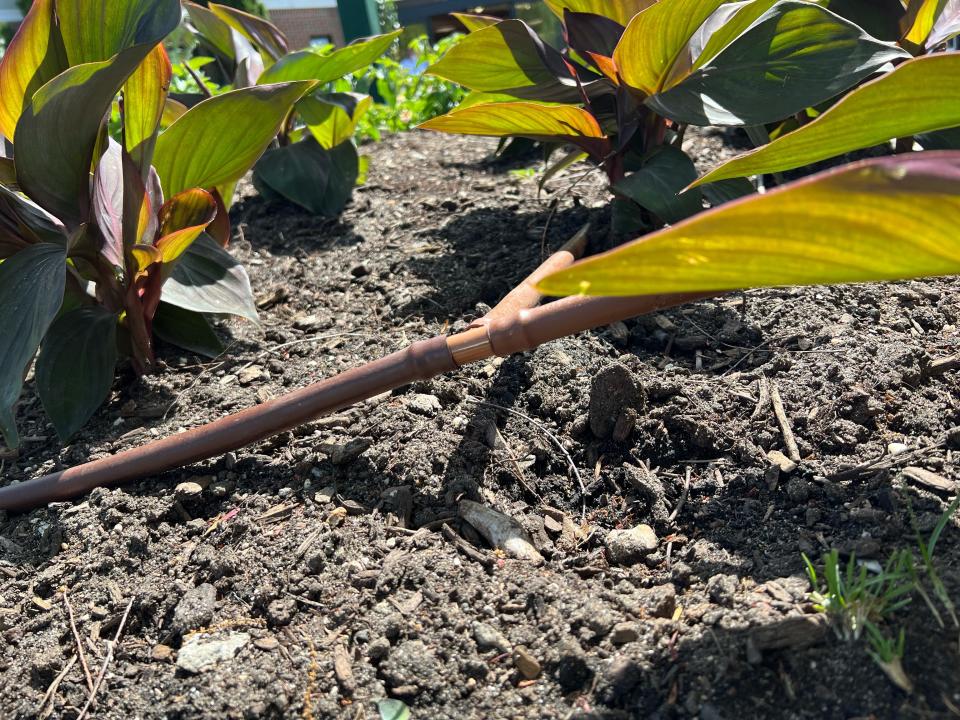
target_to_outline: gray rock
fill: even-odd
[[[213,640],[205,639],[200,635],[191,635],[178,652],[177,661],[177,667],[191,673],[199,673],[219,663],[234,657],[238,651],[250,641],[251,637],[248,633],[235,633],[222,640]]]
[[[175,633],[182,634],[188,631],[197,629],[210,624],[213,618],[216,595],[216,589],[210,583],[204,583],[186,592],[176,606],[172,621],[172,629]]]
[[[289,624],[296,613],[297,607],[296,601],[292,598],[286,597],[270,602],[265,613],[269,624],[274,627],[284,626]]]
[[[661,618],[671,618],[676,608],[676,590],[673,584],[668,583],[660,586],[638,591],[637,596],[644,610],[651,616]]]
[[[626,644],[638,640],[640,636],[639,628],[636,623],[630,622],[622,622],[616,624],[613,628],[611,635],[611,640],[614,644],[619,645]]]
[[[330,457],[331,461],[334,465],[344,465],[354,461],[362,455],[366,450],[370,448],[373,442],[371,438],[365,437],[360,437],[352,440],[345,444],[322,444],[319,449]]]
[[[707,591],[711,600],[715,603],[722,605],[731,606],[733,603],[734,597],[739,586],[739,582],[736,576],[724,574],[711,576],[707,583]]]
[[[472,626],[474,637],[480,650],[490,649],[494,649],[504,652],[510,652],[512,645],[501,632],[489,624],[481,622],[474,622]]]
[[[637,563],[646,555],[656,550],[658,543],[658,539],[654,530],[649,525],[641,524],[630,529],[614,530],[609,533],[605,540],[606,555],[609,562],[613,564],[630,565]]]
[[[405,404],[408,409],[415,413],[427,416],[434,416],[442,410],[442,406],[439,399],[436,396],[427,394],[413,394],[407,398]]]
[[[523,677],[528,680],[532,680],[538,677],[541,671],[541,664],[527,649],[522,646],[517,646],[513,653],[513,660],[515,665]]]

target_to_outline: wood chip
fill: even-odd
[[[781,472],[786,473],[790,473],[797,468],[797,463],[778,450],[772,450],[767,453],[767,457],[770,462],[778,467]]]
[[[352,670],[352,665],[349,652],[344,644],[340,643],[334,647],[333,656],[333,662],[334,670],[338,683],[345,695],[352,696],[356,688],[356,684]]]
[[[775,383],[770,382],[769,393],[774,412],[780,426],[787,452],[788,457],[798,463],[801,458],[795,437],[785,411],[782,399],[780,395],[778,387]]]
[[[937,359],[932,361],[927,368],[927,377],[935,377],[960,368],[960,354]]]
[[[826,616],[821,614],[815,615],[792,616],[773,623],[756,627],[750,631],[748,641],[758,650],[800,649],[817,644],[825,639],[829,630],[829,624]]]
[[[950,493],[954,492],[957,488],[958,484],[954,481],[935,473],[919,467],[909,466],[903,469],[902,474],[907,479],[915,483],[936,491]]]

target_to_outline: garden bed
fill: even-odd
[[[105,660],[97,655],[123,622],[123,639],[110,663],[95,715],[102,718],[377,717],[376,700],[399,697],[417,718],[698,718],[950,717],[960,704],[957,628],[941,629],[921,602],[896,617],[907,630],[904,668],[917,687],[911,696],[891,684],[861,643],[840,642],[811,611],[801,551],[816,559],[830,547],[876,562],[914,542],[909,513],[929,533],[950,496],[899,472],[913,465],[955,482],[953,455],[960,447],[956,363],[960,306],[954,281],[768,290],[726,296],[546,345],[538,350],[407,387],[223,458],[69,503],[0,519],[0,702],[3,718],[75,717],[87,696],[63,590],[67,592],[93,679]],[[59,446],[29,383],[17,418],[26,443],[20,455],[2,460],[2,483],[17,482],[197,425],[391,352],[413,340],[464,327],[538,264],[542,237],[554,249],[590,220],[596,250],[607,236],[606,194],[597,173],[566,194],[553,218],[533,179],[486,161],[494,142],[417,134],[394,137],[371,148],[370,177],[340,220],[326,220],[247,194],[234,206],[234,250],[250,271],[263,325],[232,323],[222,328],[230,351],[213,362],[162,347],[162,373],[117,381],[112,397],[68,448]],[[539,566],[496,553],[455,516],[461,498],[482,503],[522,521],[546,562]],[[936,549],[942,577],[953,598],[960,598],[959,535],[954,521]],[[774,405],[778,392],[803,460],[791,471],[772,469],[766,452],[787,449]],[[658,536],[656,549],[621,558],[611,530],[650,524]],[[690,137],[705,169],[730,154],[717,136]],[[890,442],[908,449],[890,457]]]

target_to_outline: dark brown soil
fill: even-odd
[[[928,533],[949,500],[899,473],[908,464],[957,480],[958,364],[934,362],[957,352],[960,305],[954,280],[837,288],[775,289],[732,295],[597,331],[409,387],[223,458],[23,515],[0,516],[0,717],[76,717],[88,694],[64,598],[65,589],[94,681],[127,607],[131,607],[91,716],[99,718],[377,718],[376,701],[393,696],[406,702],[415,718],[946,718],[958,715],[960,684],[957,627],[941,628],[919,598],[886,625],[906,627],[905,671],[917,686],[910,696],[893,685],[868,655],[866,642],[845,643],[815,620],[801,558],[833,548],[882,563],[892,550],[913,545],[910,515]],[[222,324],[231,351],[214,363],[164,347],[164,372],[148,378],[120,377],[107,404],[70,447],[59,446],[29,383],[19,413],[25,448],[0,466],[3,483],[16,482],[196,425],[390,352],[413,340],[457,328],[494,302],[538,263],[549,198],[537,199],[536,181],[482,161],[494,144],[414,133],[371,147],[370,179],[340,220],[325,220],[247,195],[235,208],[236,254],[248,265],[262,313],[262,325]],[[493,550],[456,514],[459,499],[471,499],[519,519],[546,560],[540,567]],[[556,247],[590,219],[598,248],[607,234],[601,180],[591,176],[564,198],[547,231],[548,246]],[[772,471],[766,453],[786,446],[763,386],[778,389],[803,459],[792,473]],[[938,568],[951,595],[960,601],[960,534],[955,517],[937,547]],[[652,552],[620,555],[609,533],[642,523],[652,525],[660,540]],[[692,137],[706,167],[728,152],[716,137]],[[196,674],[197,650],[224,653],[221,660]],[[916,451],[889,456],[892,441]],[[879,464],[860,473],[848,469],[875,458]],[[568,452],[581,481],[568,471]]]

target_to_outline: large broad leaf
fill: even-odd
[[[106,61],[125,50],[138,45],[156,45],[175,29],[180,22],[181,10],[178,0],[56,0],[56,10],[59,21],[59,26],[70,65],[76,65]]]
[[[277,133],[293,105],[312,87],[313,82],[292,82],[245,88],[225,93],[201,102],[178,119],[159,136],[154,155],[154,163],[167,197],[194,187],[210,189],[218,185],[238,180],[251,168]]]
[[[398,30],[394,32],[351,44],[326,55],[311,50],[307,50],[291,53],[281,59],[262,74],[259,80],[260,84],[300,80],[314,80],[321,84],[333,81],[353,72],[366,68],[386,51],[402,31]]]
[[[153,331],[161,340],[209,358],[214,358],[223,353],[224,347],[204,315],[163,302],[161,302],[153,320]]]
[[[504,20],[502,18],[493,16],[481,15],[469,13],[459,13],[455,12],[450,14],[462,23],[468,32],[473,32],[498,23]]]
[[[893,139],[960,125],[960,96],[957,92],[957,80],[960,76],[960,54],[938,54],[912,60],[901,65],[892,72],[853,91],[810,124],[776,139],[767,145],[733,159],[718,167],[699,180],[698,184],[735,177],[788,170]]]
[[[196,312],[237,315],[258,323],[258,317],[248,277],[243,267],[231,255],[208,236],[202,234],[184,253],[176,264],[172,275],[163,285],[162,300],[175,306]]]
[[[18,120],[35,92],[67,67],[66,56],[55,19],[55,0],[35,0],[13,39],[8,46],[0,64],[0,134],[13,141]]]
[[[123,139],[125,148],[141,172],[144,181],[152,160],[153,150],[166,104],[172,73],[171,63],[162,44],[158,44],[137,68],[125,84],[123,90]]]
[[[673,68],[678,74],[670,79],[677,82],[692,71],[700,68],[741,35],[776,4],[777,0],[749,0],[744,2],[728,3],[721,5],[693,35],[688,45],[689,55],[694,61],[690,68],[685,64]]]
[[[503,102],[475,105],[438,117],[421,124],[419,128],[450,133],[501,137],[518,136],[548,142],[573,142],[596,157],[603,157],[608,151],[609,142],[596,120],[591,114],[580,108],[561,105],[545,105],[529,102]]]
[[[370,96],[354,93],[336,93],[327,95],[310,95],[302,99],[297,105],[297,110],[312,135],[323,148],[330,149],[352,138],[358,122],[369,109],[373,101]]]
[[[563,20],[565,10],[581,13],[590,13],[603,16],[615,21],[621,25],[627,25],[634,16],[654,4],[657,0],[546,0],[547,6]]]
[[[0,261],[8,258],[30,245],[42,242],[63,245],[66,241],[63,228],[57,221],[24,197],[0,184]]]
[[[345,142],[329,150],[323,148],[311,137],[301,142],[268,151],[256,166],[254,179],[258,188],[265,188],[314,213],[330,217],[340,213],[351,197],[359,172],[357,151],[352,142]]]
[[[566,11],[564,18],[564,25],[567,45],[578,53],[585,57],[592,57],[598,55],[608,58],[614,54],[617,45],[625,30],[623,25],[602,15]]]
[[[675,65],[683,61],[687,44],[696,31],[725,0],[661,0],[630,20],[614,54],[614,58],[624,84],[650,97],[662,90]]]
[[[908,53],[892,44],[880,42],[865,34],[859,27],[821,7],[796,0],[783,0],[765,13],[745,32],[701,67],[686,76],[671,76],[671,86],[646,102],[658,112],[677,121],[703,125],[757,125],[782,119],[843,92],[890,61],[909,57]]]
[[[182,5],[187,11],[190,22],[201,36],[203,40],[212,49],[228,60],[236,61],[233,35],[235,31],[228,24],[206,7],[185,0]]]
[[[66,252],[63,246],[45,243],[30,246],[0,264],[0,338],[4,338],[0,345],[0,431],[8,447],[17,448],[19,443],[13,408],[19,396],[28,365],[33,358],[42,339],[62,304],[66,275]]]
[[[877,159],[829,171],[764,194],[735,201],[548,277],[539,286],[546,294],[575,294],[636,295],[681,292],[717,291],[762,286],[838,283],[889,280],[960,273],[960,152],[914,154]]]
[[[62,442],[67,442],[89,419],[106,398],[111,388],[118,356],[116,335],[117,331],[117,316],[99,306],[88,306],[65,313],[52,324],[45,337],[36,364],[36,380],[37,390],[46,412]]]
[[[475,31],[458,42],[436,63],[429,68],[426,73],[452,81],[476,91],[505,94],[526,99],[560,102],[582,102],[582,94],[565,60],[556,50],[546,44],[521,20],[507,20],[500,23]]]
[[[614,186],[615,192],[628,198],[651,212],[664,222],[674,223],[699,212],[702,208],[701,192],[695,189],[680,194],[686,186],[696,178],[697,172],[692,160],[681,150],[672,146],[662,146],[656,150],[644,162],[640,169],[630,174]]]
[[[25,193],[72,229],[89,220],[90,169],[103,121],[115,97],[128,77],[152,49],[152,45],[136,45],[105,61],[74,66],[59,75],[36,92],[31,103],[21,116],[16,131],[16,166],[19,182]]]
[[[210,11],[231,27],[256,45],[273,59],[277,60],[287,54],[288,46],[286,37],[276,26],[264,19],[225,5],[209,3],[208,7]]]

